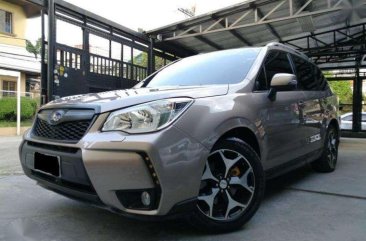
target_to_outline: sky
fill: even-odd
[[[245,1],[243,0],[130,0],[126,1],[118,0],[66,0],[66,1],[120,24],[137,31],[139,27],[144,30],[149,30],[167,25],[174,22],[186,19],[185,15],[177,10],[179,8],[190,8],[194,6],[196,7],[196,15],[205,13]],[[34,41],[41,36],[40,19],[36,18],[27,21],[27,27],[26,38],[32,41]],[[66,42],[71,40],[72,36],[67,33],[73,32],[66,26],[61,26],[60,29],[66,35],[61,36]]]

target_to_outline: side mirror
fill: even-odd
[[[280,73],[274,75],[271,81],[271,87],[278,88],[288,88],[292,89],[296,87],[297,85],[297,83],[296,76],[292,74]]]
[[[297,84],[296,76],[292,74],[282,73],[276,73],[272,78],[271,83],[271,87],[268,94],[268,98],[272,101],[274,101],[276,99],[276,95],[277,91],[287,91],[292,90],[296,88]]]

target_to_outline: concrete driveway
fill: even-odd
[[[305,167],[269,182],[264,202],[255,216],[247,225],[237,232],[218,235],[209,235],[196,230],[181,220],[160,222],[145,222],[130,220],[97,208],[65,198],[59,195],[41,188],[33,181],[22,174],[17,155],[17,148],[21,139],[17,137],[0,138],[0,240],[110,240],[253,240],[284,241],[317,240],[362,241],[366,239],[366,140],[356,139],[341,139],[338,168],[333,174],[318,174]]]

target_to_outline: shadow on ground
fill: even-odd
[[[49,199],[44,202],[40,202],[40,205],[47,203],[44,208],[39,208],[35,218],[33,212],[29,217],[22,215],[7,225],[5,239],[21,240],[20,237],[27,237],[36,240],[46,240],[50,239],[61,240],[65,240],[84,239],[87,234],[89,240],[192,240],[211,239],[212,235],[201,231],[190,225],[186,218],[182,218],[171,220],[149,222],[129,219],[110,212],[75,201],[67,199],[52,193],[46,193],[47,196],[52,196],[53,201]],[[263,204],[264,204],[279,195],[290,185],[299,182],[311,174],[311,170],[307,167],[303,167],[290,173],[267,182],[267,187]],[[245,232],[246,226],[252,226],[251,221],[241,230]],[[229,234],[223,234],[219,235],[215,235],[216,239],[222,235],[231,235]],[[39,192],[49,192],[43,189]]]

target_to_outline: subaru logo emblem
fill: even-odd
[[[53,112],[52,112],[50,116],[50,120],[49,118],[51,124],[56,124],[61,120],[64,115],[65,112],[61,110],[57,110]]]

